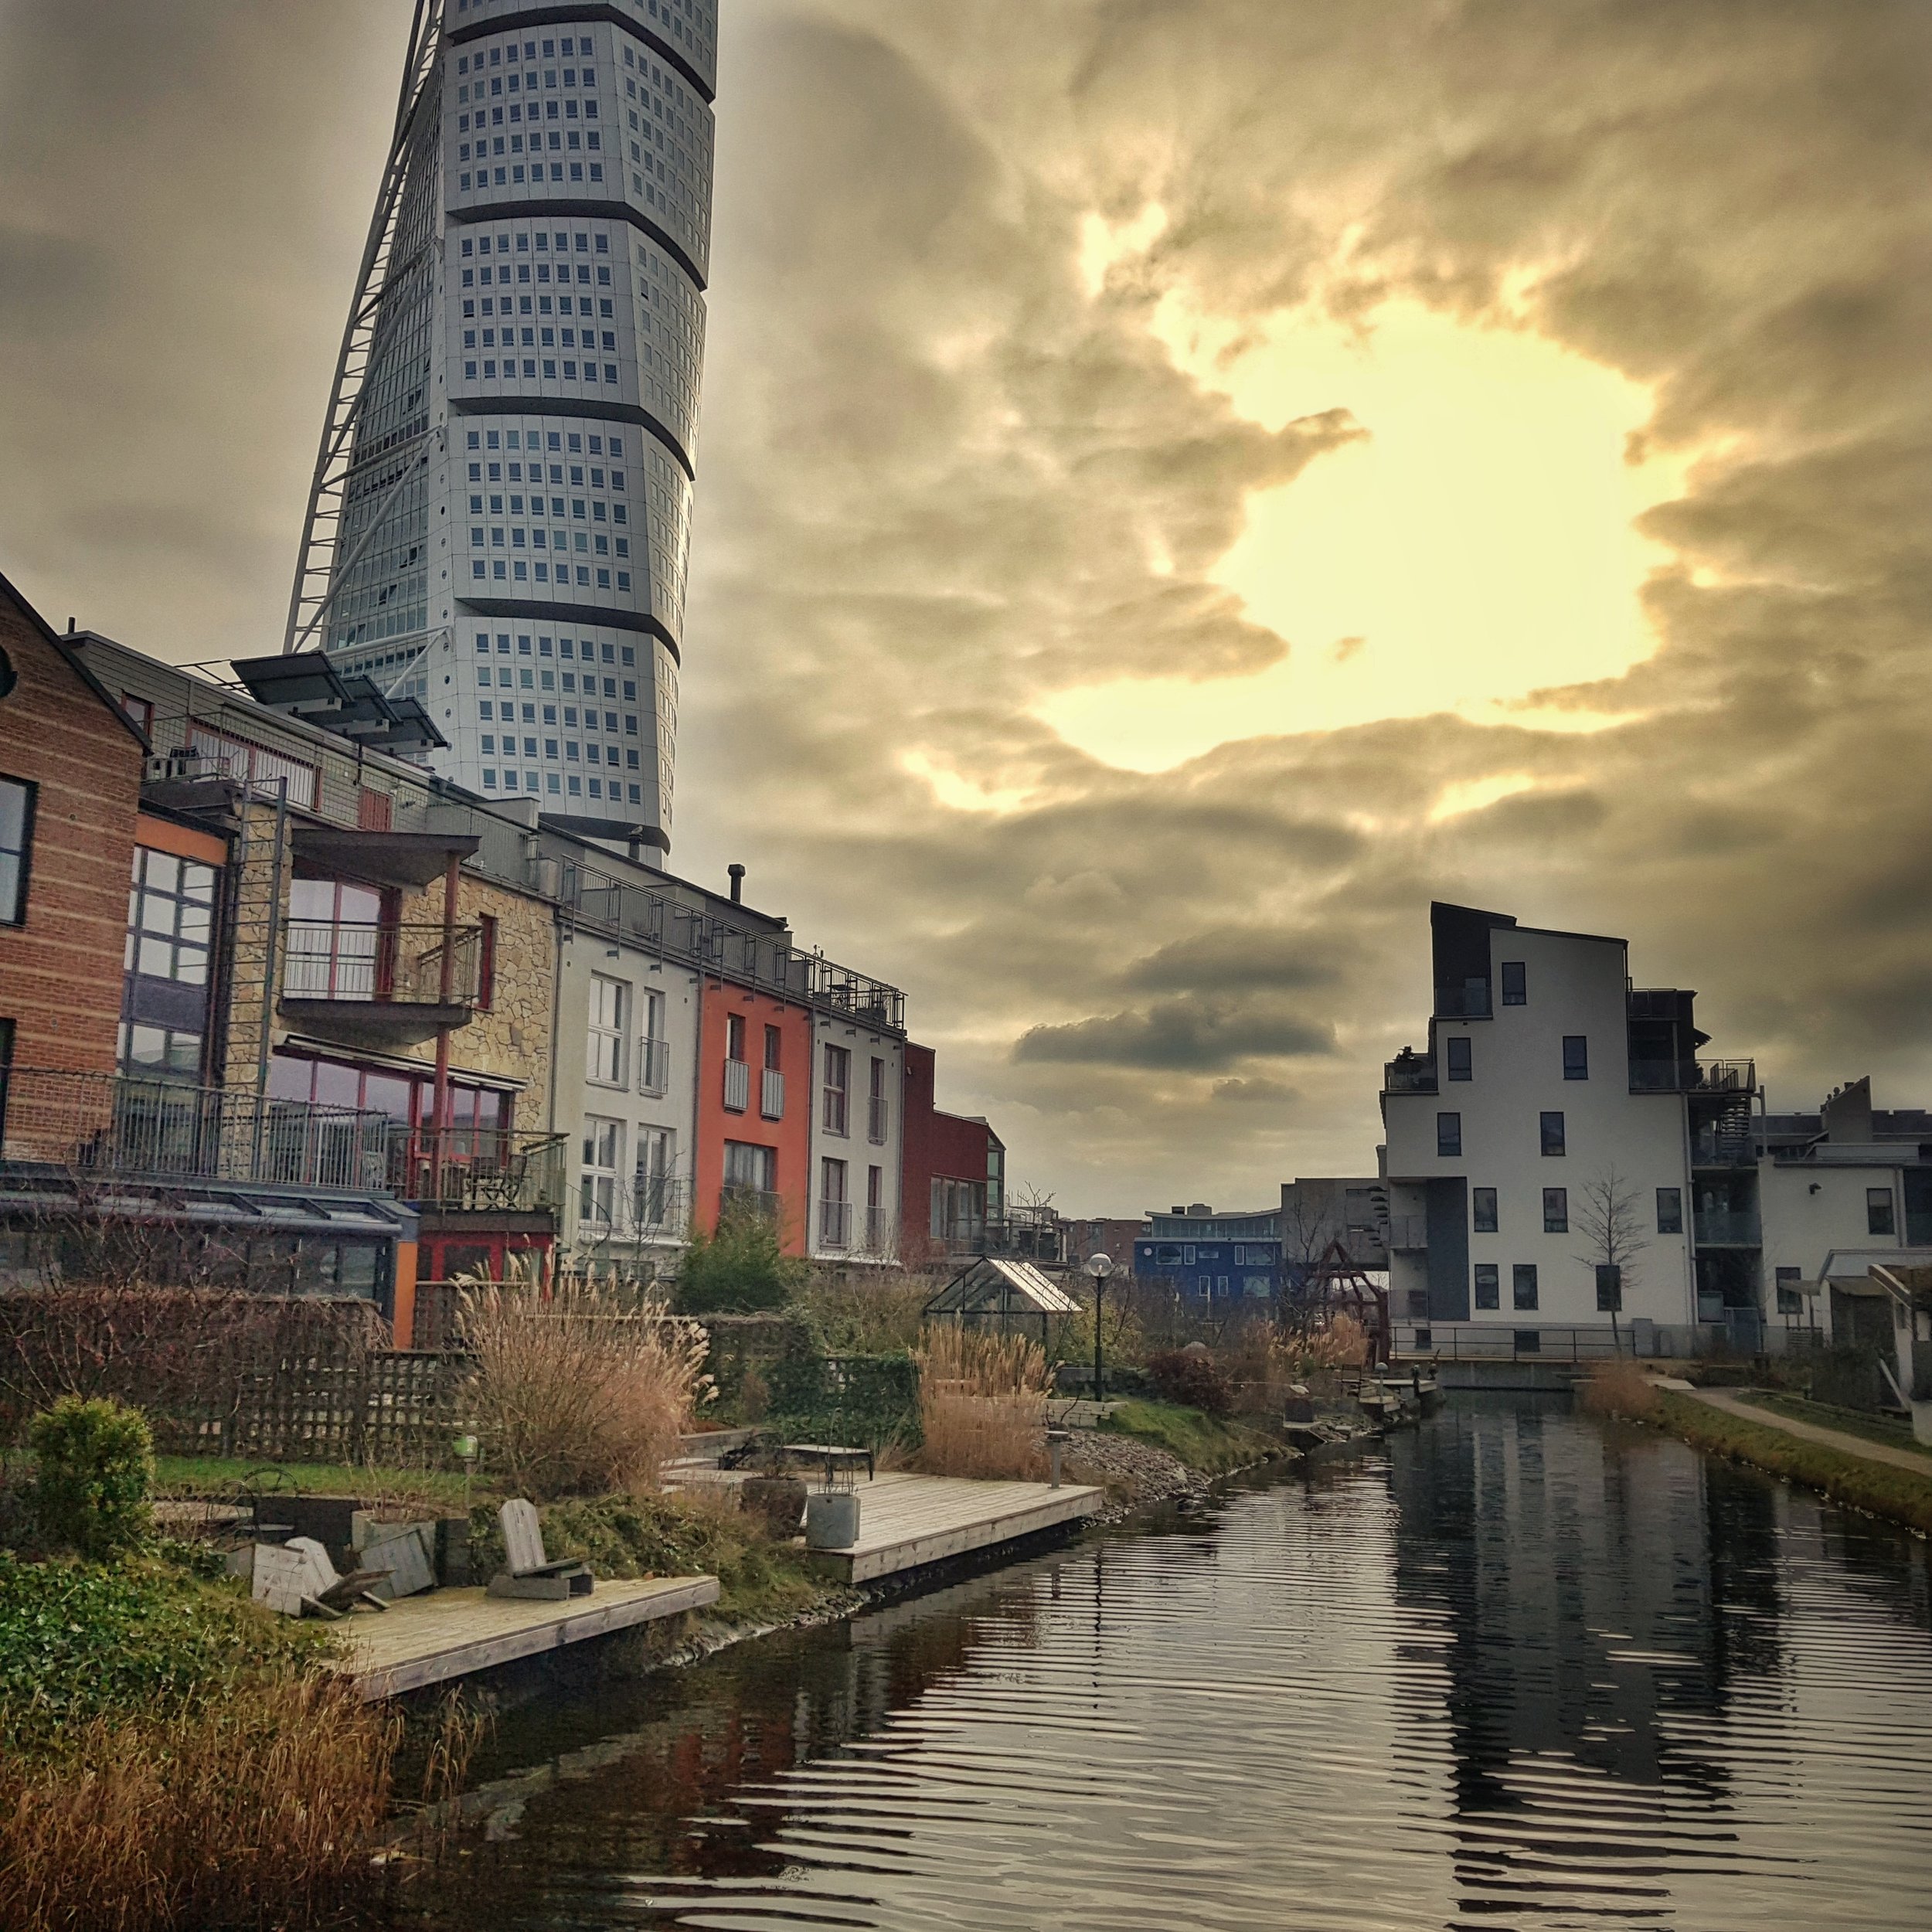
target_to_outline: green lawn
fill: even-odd
[[[418,1501],[462,1506],[466,1480],[461,1475],[442,1471],[305,1463],[270,1463],[242,1458],[157,1457],[155,1493],[164,1497],[219,1497],[258,1485],[266,1492],[348,1495],[376,1500]],[[480,1478],[472,1488],[472,1497],[484,1493],[489,1486]]]
[[[1917,1442],[1909,1427],[1868,1413],[1819,1403],[1779,1391],[1754,1390],[1741,1393],[1744,1400],[1776,1413],[1835,1430],[1892,1447],[1902,1448],[1923,1456],[1932,1468],[1932,1447]]]
[[[1099,1425],[1103,1430],[1125,1434],[1157,1444],[1192,1467],[1212,1475],[1253,1464],[1281,1451],[1280,1444],[1261,1432],[1196,1409],[1155,1401],[1136,1400],[1119,1402],[1109,1410]]]

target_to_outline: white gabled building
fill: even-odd
[[[1639,1354],[1686,1355],[1723,1346],[1751,1352],[1893,1321],[1896,1314],[1867,1270],[1932,1264],[1932,1119],[1920,1111],[1874,1114],[1868,1080],[1834,1094],[1818,1114],[1767,1114],[1751,1060],[1701,1060],[1691,991],[1634,986],[1623,939],[1519,926],[1511,916],[1439,903],[1430,906],[1433,1009],[1425,1049],[1406,1049],[1386,1066],[1382,1097],[1393,1318],[1403,1348],[1551,1354],[1606,1349],[1612,1316],[1600,1302],[1599,1265],[1618,1265],[1621,1329]],[[1604,1238],[1606,1198],[1621,1224],[1614,1253]]]

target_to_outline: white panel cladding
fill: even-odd
[[[1471,1319],[1508,1327],[1600,1325],[1590,1243],[1580,1226],[1588,1186],[1614,1175],[1630,1197],[1644,1250],[1628,1267],[1624,1316],[1679,1325],[1696,1318],[1690,1240],[1692,1199],[1684,1101],[1679,1094],[1629,1093],[1624,947],[1617,940],[1500,927],[1490,933],[1493,1019],[1437,1020],[1435,1029],[1436,1094],[1389,1094],[1385,1104],[1391,1217],[1423,1217],[1426,1179],[1461,1177],[1470,1189],[1496,1189],[1497,1231],[1470,1229]],[[1427,1252],[1417,1250],[1391,1257],[1397,1319],[1407,1319],[1406,1294],[1427,1288]],[[1684,1232],[1658,1232],[1657,1190],[1678,1189]],[[1498,1308],[1475,1306],[1473,1273],[1483,1263],[1498,1268]],[[1564,1189],[1569,1231],[1546,1232],[1544,1189]],[[1503,963],[1523,965],[1527,996],[1521,1005],[1502,1004]],[[1515,1269],[1520,1264],[1536,1269],[1536,1308],[1515,1307]],[[1587,1042],[1588,1077],[1565,1078],[1565,1039]],[[1562,1115],[1563,1153],[1543,1152],[1542,1115]],[[1438,1151],[1439,1115],[1458,1117],[1460,1154]],[[1468,1042],[1470,1078],[1450,1080],[1450,1040]]]

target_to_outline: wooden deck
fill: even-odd
[[[635,1580],[598,1580],[590,1597],[548,1601],[488,1597],[481,1587],[442,1589],[398,1600],[385,1614],[357,1613],[351,1624],[338,1628],[350,1648],[345,1665],[363,1701],[375,1701],[711,1604],[719,1595],[716,1577],[697,1577]]]
[[[1011,1543],[1092,1515],[1103,1505],[1106,1493],[1100,1488],[1066,1485],[1056,1489],[1044,1483],[979,1481],[893,1473],[855,1485],[859,1503],[859,1539],[848,1549],[811,1551],[809,1560],[825,1573],[852,1584],[875,1580]]]

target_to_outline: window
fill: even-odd
[[[726,1054],[728,1060],[741,1063],[745,1060],[745,1040],[746,1023],[743,1015],[734,1013],[727,1015]]]
[[[1545,1233],[1564,1233],[1569,1231],[1566,1188],[1546,1188],[1543,1190],[1543,1228]]]
[[[289,997],[335,1001],[372,1001],[377,998],[389,963],[385,956],[383,895],[372,888],[335,881],[298,879],[291,883],[283,991]]]
[[[131,919],[124,963],[127,973],[203,988],[208,982],[216,876],[213,867],[138,846],[134,852],[130,904]]]
[[[1543,1111],[1540,1115],[1541,1153],[1546,1156],[1563,1156],[1566,1153],[1566,1138],[1564,1115],[1561,1111]]]
[[[822,1126],[827,1133],[843,1136],[848,1132],[848,1109],[850,1055],[849,1049],[828,1043],[823,1050],[823,1102]]]
[[[848,1164],[844,1159],[826,1158],[821,1162],[820,1240],[822,1246],[842,1249],[849,1245],[849,1201],[847,1195]]]
[[[1517,1330],[1513,1332],[1512,1339],[1515,1352],[1519,1355],[1539,1353],[1541,1338],[1540,1330]]]
[[[870,1063],[868,1138],[873,1145],[883,1145],[889,1136],[889,1106],[886,1083],[887,1062],[879,1056],[872,1056]]]
[[[770,1146],[727,1140],[725,1143],[723,1182],[726,1196],[767,1209],[775,1205],[777,1193],[777,1151]]]
[[[1472,1189],[1473,1229],[1477,1233],[1495,1233],[1498,1231],[1498,1190],[1492,1186]]]
[[[1470,1081],[1472,1077],[1472,1043],[1468,1036],[1451,1036],[1447,1043],[1447,1077],[1451,1081]]]
[[[1459,1157],[1462,1151],[1460,1112],[1443,1111],[1437,1114],[1437,1153],[1439,1157]]]
[[[1656,1228],[1659,1233],[1680,1233],[1683,1231],[1682,1192],[1679,1188],[1658,1188],[1656,1191]]]
[[[1890,1236],[1895,1233],[1894,1202],[1891,1189],[1888,1187],[1869,1189],[1866,1192],[1868,1232],[1872,1234]]]
[[[1516,1264],[1512,1267],[1513,1305],[1518,1311],[1536,1310],[1539,1307],[1538,1272],[1536,1264]]]
[[[0,926],[24,924],[36,787],[25,781],[0,777]]]
[[[154,718],[154,707],[151,702],[124,692],[119,700],[120,707],[125,716],[146,735],[151,736]]]
[[[623,1124],[617,1120],[587,1116],[583,1133],[580,1202],[580,1221],[601,1233],[607,1233],[616,1226],[618,1178],[622,1153]]]
[[[1586,1080],[1589,1078],[1587,1036],[1566,1036],[1563,1040],[1563,1075],[1566,1080]]]
[[[634,1172],[635,1221],[641,1229],[658,1229],[678,1222],[676,1191],[672,1178],[675,1165],[675,1131],[666,1128],[639,1128]]]
[[[1795,1267],[1779,1267],[1775,1270],[1776,1292],[1776,1311],[1780,1315],[1792,1316],[1803,1312],[1804,1301],[1801,1285],[1803,1277],[1801,1269]]]
[[[1525,962],[1505,962],[1501,964],[1502,1002],[1504,1005],[1522,1005],[1526,1004],[1526,966]]]
[[[642,1091],[657,1096],[667,1091],[669,1077],[669,1043],[665,1034],[665,998],[662,992],[648,990],[642,995],[643,1004],[640,1081]]]
[[[629,988],[626,982],[602,975],[594,975],[590,992],[587,1067],[587,1078],[600,1085],[625,1084],[626,1011]]]
[[[1475,1304],[1478,1310],[1499,1308],[1499,1265],[1495,1264],[1477,1264],[1475,1268]]]

